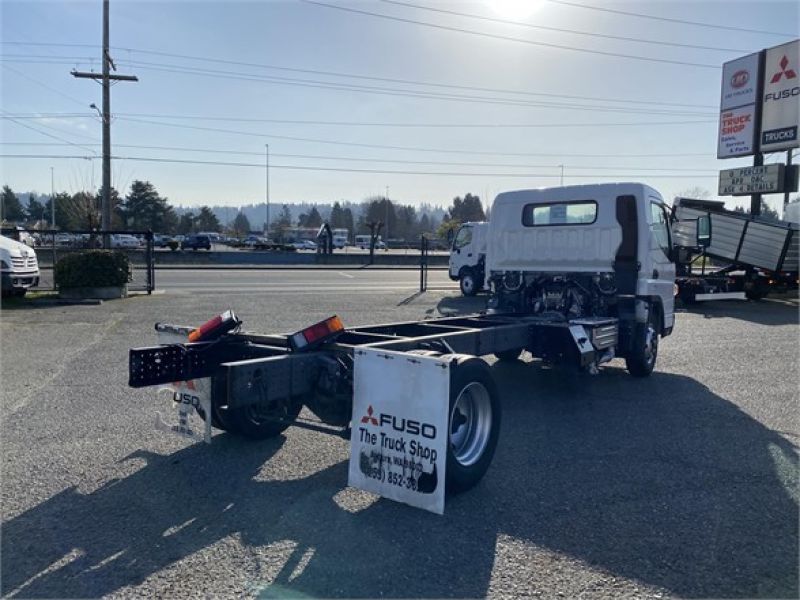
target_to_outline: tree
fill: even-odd
[[[468,193],[462,198],[458,197],[454,198],[453,203],[447,214],[447,220],[462,223],[470,221],[485,221],[486,217],[479,197]]]
[[[299,216],[298,221],[298,227],[316,228],[321,226],[323,220],[316,206],[312,206],[312,207],[308,214],[304,213]]]
[[[240,211],[233,220],[232,225],[232,229],[237,236],[241,237],[245,236],[250,232],[251,228],[250,222],[244,213]]]
[[[342,228],[346,227],[344,220],[344,211],[338,201],[334,203],[331,211],[329,219],[329,223],[332,228]]]
[[[160,196],[151,182],[137,180],[132,183],[131,188],[121,207],[121,213],[124,217],[124,222],[128,228],[140,230],[151,230],[157,232],[170,232],[178,226],[178,218],[174,210],[168,203],[167,198]]]
[[[275,240],[283,243],[286,230],[291,227],[292,222],[290,209],[287,204],[283,204],[277,219],[271,222],[271,237]]]
[[[349,207],[343,209],[342,220],[342,227],[348,230],[351,236],[355,229],[355,225],[352,211]]]
[[[26,217],[28,221],[50,220],[50,213],[45,213],[44,204],[38,201],[33,193],[31,193],[28,200],[28,204],[26,208]]]
[[[25,213],[21,203],[16,195],[8,185],[4,185],[2,189],[2,194],[0,197],[0,220],[11,221],[21,221],[25,219]]]
[[[702,187],[698,186],[693,186],[695,187],[688,188],[677,193],[677,197],[693,199],[709,199],[713,196],[710,191]]]
[[[185,235],[197,232],[196,223],[196,218],[192,211],[188,211],[180,216],[177,228],[178,233]]]
[[[64,213],[65,221],[61,228],[72,230],[90,230],[99,229],[101,225],[101,206],[98,200],[98,196],[89,192],[84,191],[76,193],[65,202]]]
[[[56,194],[54,200],[52,197],[45,202],[44,211],[48,222],[51,218],[53,201],[55,201],[55,223],[51,223],[50,226],[65,229],[68,227],[68,206],[71,202],[71,195],[65,192],[60,192]]]
[[[762,197],[760,206],[761,210],[761,217],[771,220],[780,220],[780,216],[777,210],[770,207]],[[739,212],[745,214],[750,214],[751,210],[749,206],[748,207],[736,206],[733,211]]]
[[[218,232],[221,230],[221,226],[216,216],[208,206],[202,206],[196,220],[196,226],[200,231],[213,232]]]

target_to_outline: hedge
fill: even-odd
[[[55,266],[54,275],[56,286],[61,289],[66,288],[91,287],[119,287],[123,286],[132,280],[132,276],[128,257],[125,253],[103,250],[90,250],[90,251],[71,253],[58,260]]]

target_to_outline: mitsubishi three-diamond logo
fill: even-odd
[[[781,70],[774,74],[772,78],[770,83],[774,84],[779,82],[784,75],[788,79],[792,79],[797,77],[796,73],[793,69],[787,68],[789,64],[789,60],[785,54],[780,61],[779,64]]]
[[[367,414],[361,418],[361,423],[370,423],[373,425],[378,426],[379,424],[377,419],[373,416],[374,410],[373,412],[373,408],[370,404],[368,407]]]

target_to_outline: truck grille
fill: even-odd
[[[38,268],[37,257],[34,255],[27,257],[27,267],[30,268]]]
[[[11,257],[11,266],[16,269],[24,269],[26,265],[26,261],[24,257]]]

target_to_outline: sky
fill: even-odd
[[[716,137],[722,63],[799,36],[800,4],[794,1],[591,2],[587,0],[371,0],[179,1],[111,0],[111,53],[120,74],[137,74],[139,82],[119,82],[112,89],[112,186],[126,191],[134,179],[150,180],[173,204],[234,206],[263,201],[269,191],[270,203],[352,201],[383,194],[398,202],[443,204],[468,192],[490,199],[503,190],[560,185],[605,181],[643,181],[669,198],[697,187],[716,195],[718,170],[751,164],[751,158],[716,160]],[[71,69],[100,71],[102,1],[1,0],[0,7],[0,143],[2,182],[17,191],[51,192],[51,173],[57,191],[93,190],[101,184],[101,123],[90,103],[102,106],[99,84],[70,76]],[[779,207],[783,197],[772,195],[768,202]],[[783,161],[783,154],[768,156],[766,162]]]

